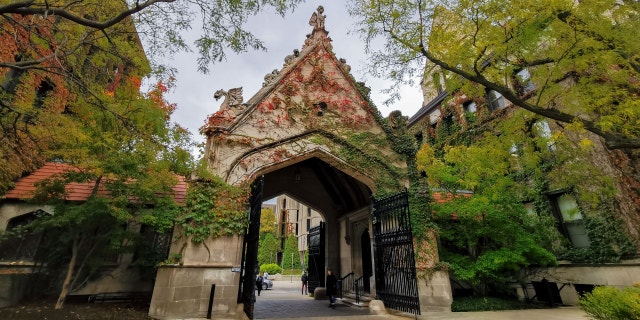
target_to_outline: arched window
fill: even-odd
[[[33,261],[42,237],[42,233],[35,233],[29,230],[25,227],[37,218],[37,217],[47,213],[41,210],[28,213],[13,218],[8,221],[6,232],[7,232],[7,237],[3,237],[0,241],[0,261],[13,261],[18,260],[29,261]]]

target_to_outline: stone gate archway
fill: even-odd
[[[367,88],[354,81],[345,62],[334,55],[330,39],[323,24],[314,24],[301,49],[286,57],[284,67],[267,75],[262,88],[245,103],[240,88],[218,91],[215,96],[225,98],[219,110],[209,117],[203,130],[207,137],[205,158],[209,170],[231,185],[249,185],[259,177],[264,176],[264,199],[286,193],[312,206],[326,218],[326,243],[326,266],[343,274],[353,271],[351,239],[361,234],[351,234],[356,220],[371,231],[370,207],[372,194],[396,192],[408,186],[406,157],[394,150],[391,130],[398,124],[394,119],[384,120],[368,99]],[[206,314],[209,301],[211,283],[216,285],[213,307],[214,313],[225,316],[243,313],[236,300],[240,281],[239,267],[243,242],[241,236],[210,239],[199,245],[186,242],[175,243],[171,249],[182,252],[183,265],[159,269],[150,310],[151,315],[158,318],[197,317]],[[300,175],[300,181],[295,181],[295,175]]]

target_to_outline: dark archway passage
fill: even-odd
[[[290,161],[288,165],[263,174],[264,179],[263,198],[268,199],[285,194],[313,208],[323,216],[325,222],[321,224],[322,240],[312,253],[313,244],[309,243],[309,280],[314,280],[317,287],[324,287],[324,279],[327,267],[333,269],[337,275],[346,274],[353,270],[341,270],[341,254],[340,250],[341,240],[339,236],[341,228],[340,219],[352,212],[369,208],[372,190],[362,182],[348,174],[338,169],[317,157],[313,157],[300,161]],[[270,318],[281,318],[292,317],[290,308],[273,306],[269,307],[261,307],[259,301],[275,295],[281,288],[276,287],[289,281],[274,281],[274,290],[262,291],[262,296],[257,299],[253,314],[255,319]],[[299,277],[294,277],[294,286],[297,294],[289,302],[278,299],[279,304],[300,304]],[[311,307],[319,305],[326,308],[324,301],[303,296],[304,300]],[[371,274],[371,252],[369,239],[367,239],[367,249],[365,254],[368,258],[369,274]],[[368,314],[368,309],[354,313],[357,314]],[[310,282],[308,287],[313,290]],[[281,297],[288,299],[286,294]],[[345,303],[342,307],[349,308]],[[345,314],[354,314],[350,311]],[[309,233],[309,239],[313,238]]]

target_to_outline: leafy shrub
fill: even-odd
[[[539,308],[539,306],[521,301],[516,299],[506,299],[494,297],[465,297],[463,298],[454,298],[451,308],[453,312],[462,312],[485,311],[511,310]]]
[[[282,271],[282,269],[276,264],[272,264],[264,264],[260,266],[260,272],[262,275],[265,271],[266,272],[270,274],[274,274],[281,273]]]
[[[600,320],[615,320],[640,319],[640,287],[637,283],[636,286],[620,290],[614,287],[596,287],[591,293],[587,293],[580,301],[582,309],[587,313],[590,318]]]

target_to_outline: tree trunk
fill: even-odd
[[[67,272],[59,297],[55,306],[56,311],[63,308],[64,302],[70,290],[69,290],[74,271],[78,253],[78,240],[74,238],[72,249],[72,255],[68,267]]]

